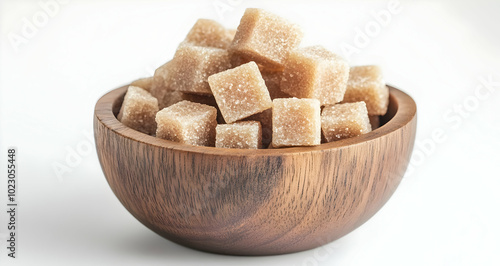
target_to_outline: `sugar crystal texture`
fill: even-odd
[[[129,86],[117,118],[121,121],[124,125],[146,134],[154,134],[156,130],[155,116],[158,111],[158,101],[147,91],[139,87]]]
[[[272,102],[264,81],[255,62],[251,62],[235,68],[210,76],[208,79],[209,84],[224,119],[228,123],[232,123],[257,113],[264,111],[272,106]]]
[[[134,81],[129,85],[132,86],[139,87],[149,92],[150,92],[153,85],[153,81],[154,77],[148,77],[146,78],[142,78]]]
[[[262,129],[262,145],[266,147],[271,143],[272,139],[272,108],[270,108],[262,112],[255,114],[244,119],[246,121],[256,121],[260,122]]]
[[[303,98],[315,98],[320,100],[321,105],[334,104],[342,101],[346,88],[349,75],[349,67],[347,62],[339,56],[331,52],[320,46],[313,46],[297,49],[291,52],[285,63],[285,67],[281,82],[281,90],[286,93],[294,97]]]
[[[212,94],[207,80],[210,75],[215,74],[230,68],[231,67],[227,51],[222,49],[193,46],[184,46],[177,50],[173,60],[173,66],[170,70],[169,80],[171,89],[186,92],[204,94]]]
[[[215,107],[217,110],[217,122],[220,124],[225,124],[225,122],[222,116],[219,108],[213,95],[192,94],[190,93],[182,93],[182,94],[181,98],[188,101],[207,105]]]
[[[173,59],[158,69],[154,76],[159,76],[155,82],[154,93],[160,95],[172,90],[200,94],[212,94],[206,79],[211,75],[225,70],[231,68],[227,51],[222,49],[206,47],[186,45],[178,48]]]
[[[171,68],[171,61],[167,62],[156,69],[153,76],[153,81],[152,86],[150,92],[157,98],[161,98],[161,94],[165,91],[167,91],[171,90],[168,86],[167,80],[168,74],[168,69]]]
[[[272,143],[273,147],[294,146],[312,146],[321,144],[321,130],[320,107],[320,100],[314,99],[280,98],[281,99],[273,99],[272,124],[273,128]]]
[[[271,68],[283,68],[283,63],[289,52],[293,49],[299,46],[303,36],[303,33],[299,27],[276,15],[261,9],[252,8],[248,8],[242,17],[236,33],[229,49],[232,56],[237,56],[254,61],[261,65]]]
[[[219,48],[223,49],[227,49],[232,41],[236,31],[227,29],[217,22],[213,20],[207,19],[199,19],[194,25],[189,32],[186,37],[184,41],[181,45],[193,45],[198,46]]]
[[[325,106],[321,114],[321,125],[324,136],[327,142],[329,142],[357,136],[367,133],[371,131],[371,127],[365,103],[363,102],[357,102],[355,103],[345,103]]]
[[[261,148],[261,144],[262,132],[260,123],[256,121],[246,121],[242,122],[238,122],[230,124],[217,125],[216,130],[216,142],[215,146],[221,148],[228,148],[251,149],[256,149]]]
[[[157,127],[156,136],[160,138],[187,144],[202,146],[214,146],[215,142],[215,132],[217,111],[214,107],[202,104],[185,101],[181,101],[169,107],[165,108],[157,113],[156,118]]]
[[[170,87],[169,83],[167,82],[168,76],[168,69],[171,68],[172,61],[170,61],[156,69],[154,74],[151,89],[151,95],[158,99],[158,104],[160,110],[171,105],[176,103],[182,100],[181,95],[182,97],[182,92],[173,91]]]
[[[380,67],[372,65],[367,66],[358,66],[350,68],[350,74],[349,79],[344,97],[343,102],[352,102],[363,101],[365,102],[370,116],[375,115],[385,115],[387,111],[389,100],[389,90],[385,84]]]

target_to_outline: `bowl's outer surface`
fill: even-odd
[[[350,232],[365,222],[383,206],[397,187],[407,167],[413,147],[416,130],[416,106],[411,97],[390,86],[390,104],[388,113],[382,120],[386,124],[366,135],[313,147],[259,150],[237,150],[190,146],[155,138],[130,129],[120,123],[115,117],[127,87],[123,87],[107,93],[98,102],[95,109],[94,126],[97,151],[103,171],[114,193],[129,212],[150,229],[170,240],[192,248],[218,253],[244,255],[260,255],[290,253],[310,249],[335,240]]]

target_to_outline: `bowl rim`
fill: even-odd
[[[395,110],[394,116],[382,126],[368,133],[359,136],[322,144],[315,146],[290,147],[271,149],[233,149],[201,146],[189,145],[154,137],[135,130],[124,125],[118,120],[113,112],[114,105],[117,101],[122,99],[129,85],[126,85],[119,88],[112,90],[105,94],[97,101],[94,111],[94,120],[118,135],[141,143],[167,149],[189,152],[217,155],[250,156],[280,156],[288,154],[295,154],[317,152],[321,152],[334,149],[341,149],[371,141],[397,131],[412,121],[416,114],[416,103],[409,95],[392,86],[388,85],[389,91],[389,101]],[[94,134],[98,133],[94,128]]]

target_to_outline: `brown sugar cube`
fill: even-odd
[[[217,111],[214,107],[202,104],[185,101],[181,101],[156,113],[156,122],[158,126],[156,132],[157,137],[186,144],[202,146],[214,146],[215,142],[215,128],[217,124],[216,119]]]
[[[223,118],[219,108],[213,95],[192,94],[188,93],[182,93],[181,99],[197,103],[204,104],[215,107],[217,110],[217,120],[218,124],[225,124],[225,122]]]
[[[180,93],[174,93],[170,87],[167,81],[168,75],[168,69],[171,67],[172,61],[169,61],[156,69],[153,77],[153,81],[150,92],[152,96],[158,99],[158,104],[160,110],[173,104],[180,101]]]
[[[281,82],[281,90],[286,93],[294,97],[303,98],[315,98],[320,100],[321,105],[334,104],[342,101],[346,88],[349,75],[349,67],[347,62],[339,56],[331,52],[320,46],[313,46],[295,50],[291,52],[285,63],[285,67]]]
[[[371,131],[371,127],[367,111],[366,104],[363,102],[358,102],[354,103],[347,103],[325,106],[321,115],[321,124],[322,130],[327,142],[329,142],[357,136],[367,133]]]
[[[311,146],[321,144],[321,130],[320,107],[320,102],[316,99],[281,98],[283,99],[273,99],[273,110],[272,117],[273,129],[272,144],[274,147],[293,146]]]
[[[363,101],[365,102],[370,116],[375,115],[385,115],[387,111],[389,99],[389,90],[385,84],[380,67],[372,65],[367,66],[362,66],[352,67],[350,70],[350,74],[343,102],[352,102]]]
[[[265,83],[255,62],[251,62],[241,66],[210,76],[208,79],[209,84],[224,119],[228,123],[232,123],[257,113],[264,111],[272,106],[272,102],[267,89]]]
[[[262,112],[255,114],[244,119],[246,121],[256,121],[260,122],[262,129],[262,144],[265,148],[266,147],[271,143],[272,139],[272,108],[270,108]]]
[[[160,110],[166,107],[168,107],[183,100],[184,100],[182,96],[183,95],[182,92],[176,91],[167,91],[161,101],[161,103],[159,100],[159,106]]]
[[[375,130],[376,128],[380,127],[380,116],[376,115],[374,116],[369,116],[369,119],[372,130]]]
[[[261,71],[261,74],[265,82],[267,88],[269,92],[271,99],[273,100],[277,98],[289,98],[293,97],[288,94],[283,92],[280,88],[280,84],[283,73],[284,72],[274,71]]]
[[[237,29],[226,29],[226,35],[231,39],[231,43],[237,31]],[[230,46],[230,43],[229,44]],[[229,49],[229,46],[228,47]]]
[[[199,19],[194,25],[189,32],[186,37],[184,41],[181,45],[186,45],[186,44],[198,46],[219,48],[223,49],[227,49],[232,41],[234,37],[235,31],[227,29],[217,22],[213,20],[207,19]]]
[[[134,81],[129,85],[132,86],[139,87],[149,92],[150,92],[153,85],[153,77],[149,77],[145,78],[142,78]]]
[[[231,68],[228,54],[226,50],[215,48],[192,46],[183,46],[178,49],[172,61],[173,63],[171,68],[169,69],[168,80],[171,89],[185,92],[203,94],[212,94],[207,80],[209,76]]]
[[[178,48],[173,59],[155,71],[155,75],[154,86],[152,92],[157,98],[162,98],[161,96],[172,90],[191,93],[204,94],[212,95],[207,79],[211,75],[225,70],[231,67],[227,51],[222,49],[216,48],[187,45]]]
[[[167,90],[171,90],[168,86],[167,82],[166,82],[168,74],[168,70],[170,67],[171,61],[167,62],[156,69],[153,76],[153,81],[150,92],[157,98],[161,98],[160,93]]]
[[[152,81],[151,89],[150,91],[151,95],[158,99],[158,105],[160,110],[171,105],[176,103],[182,101],[182,93],[177,91],[173,91],[167,81],[168,75],[168,69],[171,68],[172,61],[170,61],[156,69]]]
[[[159,109],[157,99],[145,90],[139,87],[129,86],[117,118],[121,121],[124,125],[146,134],[154,134],[156,130],[155,116]]]
[[[276,15],[261,9],[252,8],[248,8],[242,17],[236,33],[229,49],[232,56],[240,56],[256,62],[266,67],[273,68],[282,69],[284,61],[290,51],[299,46],[303,36],[303,33],[299,27]]]
[[[256,121],[246,121],[242,122],[238,122],[230,124],[217,125],[216,130],[216,142],[215,146],[221,148],[228,148],[251,149],[257,149],[261,148],[261,144],[262,132],[260,123]]]

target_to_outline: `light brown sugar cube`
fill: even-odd
[[[253,149],[261,148],[261,144],[262,132],[260,123],[256,121],[246,121],[242,122],[238,122],[231,124],[225,124],[217,125],[216,130],[216,147],[223,148]]]
[[[217,111],[214,107],[202,104],[186,101],[182,101],[163,109],[156,114],[156,122],[158,126],[156,132],[157,137],[186,144],[202,146],[214,146],[215,142],[215,132]]]
[[[303,33],[299,27],[276,15],[261,9],[252,8],[248,8],[242,17],[236,33],[229,49],[230,53],[235,56],[239,56],[256,62],[266,67],[282,69],[284,61],[290,51],[299,46],[303,36]]]
[[[372,65],[367,66],[358,66],[350,68],[350,74],[343,102],[352,102],[363,101],[365,102],[370,116],[377,115],[385,115],[387,111],[389,100],[389,90],[384,81],[380,67]]]
[[[167,62],[156,69],[153,76],[153,80],[150,92],[151,92],[154,97],[159,98],[160,94],[164,91],[166,91],[171,90],[166,82],[167,78],[168,70],[170,67],[171,61]]]
[[[146,77],[148,78],[144,78],[138,79],[132,82],[130,85],[131,86],[139,87],[149,92],[150,92],[153,85],[153,77]]]
[[[256,121],[260,122],[262,129],[262,144],[265,148],[266,147],[271,143],[272,139],[272,108],[270,108],[264,111],[253,115],[249,117],[244,119],[246,121]]]
[[[227,51],[222,49],[194,46],[183,46],[178,49],[172,61],[173,63],[172,67],[169,71],[169,77],[170,89],[184,92],[204,94],[212,94],[207,80],[209,76],[231,68],[231,66]]]
[[[121,121],[124,125],[146,134],[154,134],[156,130],[155,116],[159,109],[157,99],[144,89],[133,86],[129,86],[117,118]]]
[[[233,40],[236,33],[237,29],[227,29],[226,32],[227,36],[231,39],[231,41]]]
[[[209,84],[224,119],[228,123],[232,123],[257,113],[264,111],[272,106],[272,102],[267,89],[265,83],[255,62],[251,62],[235,68],[210,76],[208,79]]]
[[[367,133],[371,131],[371,127],[365,103],[363,102],[357,102],[355,103],[345,103],[325,106],[321,114],[321,125],[323,134],[327,142],[329,142],[357,136]]]
[[[223,49],[227,49],[232,41],[234,36],[235,32],[234,30],[229,30],[224,27],[216,21],[208,19],[199,19],[194,25],[189,32],[186,37],[184,41],[181,45],[193,45],[198,46],[219,48]]]
[[[347,62],[339,56],[331,52],[320,46],[314,46],[297,49],[291,52],[285,63],[285,67],[281,82],[281,90],[286,93],[294,97],[303,98],[315,98],[321,101],[321,105],[334,104],[342,101],[346,88],[349,75],[349,67]]]
[[[320,107],[320,102],[316,99],[281,98],[283,99],[273,99],[272,122],[273,131],[272,140],[273,147],[294,146],[311,146],[321,144],[321,130]]]
[[[150,91],[151,95],[158,99],[158,104],[160,110],[182,100],[180,97],[182,93],[178,92],[174,92],[169,86],[167,81],[168,75],[168,69],[171,68],[172,61],[170,61],[157,68],[155,71],[153,78],[151,89]]]
[[[194,94],[188,93],[182,93],[181,99],[197,103],[204,104],[215,107],[217,110],[217,122],[220,124],[225,124],[225,122],[222,116],[219,108],[213,95]]]
[[[209,86],[207,80],[210,75],[223,71],[231,67],[227,51],[222,49],[187,45],[179,47],[173,59],[169,62],[159,68],[155,73],[154,86],[152,92],[156,97],[161,98],[161,96],[172,90],[191,93],[204,94],[212,94]]]

